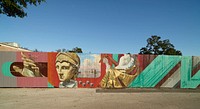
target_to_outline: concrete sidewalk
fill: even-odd
[[[200,96],[199,90],[193,90],[188,89],[184,90],[168,89],[117,89],[97,89],[77,88],[73,89],[63,88],[0,88],[0,109],[69,109],[67,108],[74,109],[130,109],[199,109],[200,104]],[[122,92],[124,93],[112,93],[110,92]],[[128,92],[140,92],[138,93],[126,93]],[[173,92],[177,92],[178,93],[170,93],[174,90]],[[146,93],[139,93],[141,92],[148,92]],[[158,93],[151,93],[153,92],[160,92]],[[107,91],[108,93],[102,93]],[[165,92],[169,90],[171,92]],[[181,93],[178,92],[182,91]]]
[[[178,93],[200,93],[200,89],[182,89],[166,88],[132,88],[116,89],[106,89],[98,88],[100,89],[96,89],[96,93],[142,93],[157,92],[163,92]]]

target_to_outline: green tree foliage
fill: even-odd
[[[59,49],[55,51],[57,52],[69,52],[78,53],[82,53],[82,49],[78,47],[76,47],[71,50],[67,50],[63,48],[64,49]]]
[[[27,8],[28,5],[32,5],[36,6],[42,2],[45,2],[45,0],[0,0],[0,14],[4,14],[10,17],[18,17],[22,18],[28,15],[27,14],[26,12],[24,12],[24,8]]]
[[[37,50],[39,49],[35,49],[31,51],[36,52],[42,52],[44,51]]]
[[[38,49],[34,49],[33,52],[39,52],[39,50]]]
[[[147,39],[147,43],[146,47],[142,47],[140,50],[140,53],[138,54],[147,54],[162,55],[182,55],[182,52],[178,50],[175,49],[173,44],[170,43],[169,39],[163,40],[161,40],[161,37],[154,35],[155,36],[150,36],[152,37]]]
[[[73,49],[68,51],[68,52],[81,53],[82,53],[82,49],[78,47],[77,47],[73,48]]]
[[[55,51],[57,52],[66,52],[68,51],[64,48],[63,49],[59,49]]]

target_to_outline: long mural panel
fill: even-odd
[[[172,88],[200,88],[200,57],[196,56],[184,56],[150,55],[128,54],[98,54],[82,53],[78,53],[36,52],[0,52],[0,87],[49,87],[56,88],[60,87],[67,88],[134,88],[138,87],[145,88],[159,88],[163,87]]]

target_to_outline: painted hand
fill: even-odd
[[[21,52],[22,59],[23,63],[23,67],[24,65],[23,69],[21,69],[17,66],[13,66],[13,69],[17,72],[18,72],[24,76],[29,77],[42,77],[42,75],[39,70],[39,68],[35,63],[33,60],[29,59],[26,55]]]

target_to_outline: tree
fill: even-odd
[[[81,53],[82,53],[82,49],[78,47],[77,47],[73,48],[73,49],[68,51],[68,52]]]
[[[44,52],[37,49],[34,49],[33,52]]]
[[[56,52],[69,52],[78,53],[82,53],[82,49],[78,47],[76,47],[71,50],[66,50],[65,48],[56,50]]]
[[[175,49],[173,44],[170,43],[169,39],[163,40],[162,41],[160,36],[153,35],[155,36],[150,36],[152,37],[147,39],[147,43],[146,47],[142,47],[140,50],[140,53],[138,54],[147,54],[162,55],[182,55],[182,52],[178,50]]]
[[[38,49],[34,49],[33,52],[39,52],[39,50]]]
[[[24,8],[27,8],[28,4],[31,5],[32,5],[36,6],[42,2],[45,2],[45,0],[0,0],[0,14],[4,14],[10,17],[18,17],[22,18],[28,15],[26,14],[28,13],[24,12]]]
[[[62,52],[62,49],[57,49],[56,52]]]

